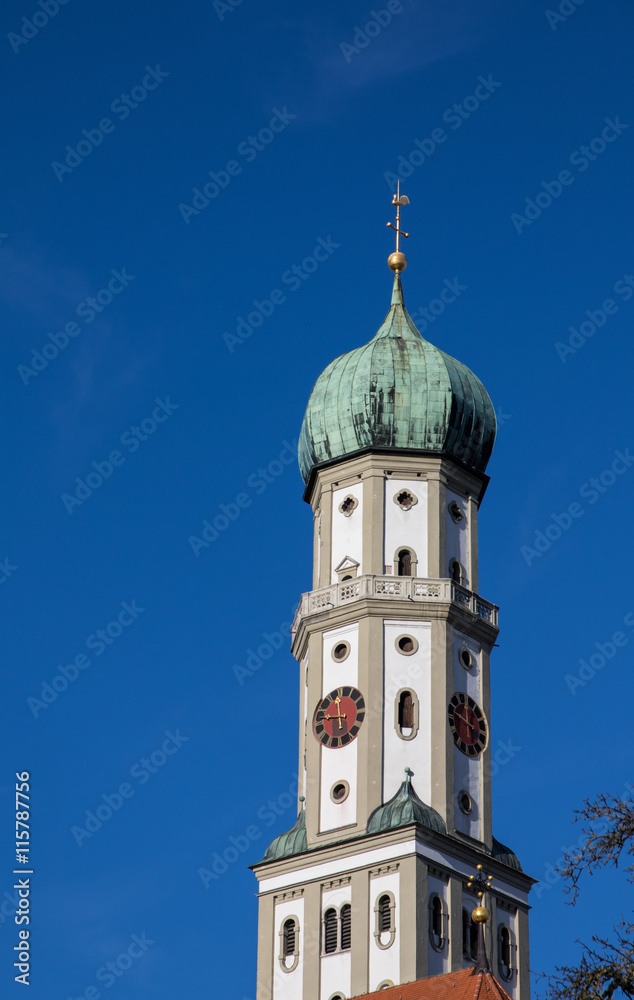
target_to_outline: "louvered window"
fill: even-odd
[[[284,957],[295,955],[296,939],[296,927],[294,919],[289,919],[284,923],[283,930],[283,951]]]
[[[380,897],[378,904],[378,927],[379,933],[388,932],[392,930],[392,922],[391,915],[390,898],[387,894]]]
[[[345,904],[341,909],[341,950],[349,950],[351,947],[351,907],[349,904]]]
[[[337,914],[335,909],[328,909],[325,914],[324,919],[324,950],[327,954],[337,951]]]

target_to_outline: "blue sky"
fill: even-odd
[[[545,885],[534,897],[531,919],[532,967],[542,973],[578,954],[574,939],[602,932],[632,906],[624,875],[590,879],[575,910],[566,905],[560,882],[547,882],[562,849],[580,837],[571,815],[585,797],[634,783],[630,722],[634,633],[632,506],[632,202],[632,7],[623,0],[588,0],[555,17],[540,0],[470,2],[407,0],[365,48],[354,43],[372,8],[364,3],[242,3],[62,4],[7,0],[3,7],[0,55],[5,143],[0,247],[4,456],[0,545],[4,661],[1,896],[11,888],[13,772],[33,772],[33,997],[77,998],[91,986],[117,998],[213,995],[254,998],[256,931],[255,880],[247,868],[294,819],[297,671],[286,644],[240,685],[234,668],[289,621],[300,594],[310,587],[312,519],[296,464],[288,460],[314,379],[331,359],[371,338],[390,304],[390,182],[400,170],[408,197],[405,298],[411,313],[425,309],[449,280],[465,288],[422,333],[478,373],[494,401],[500,426],[480,521],[480,593],[501,606],[500,646],[493,660],[492,740],[517,749],[494,777],[494,832]],[[196,872],[255,826],[259,837],[206,889]],[[79,844],[73,828],[123,784],[127,790],[112,817]],[[189,541],[223,506],[236,516],[212,543],[194,553]],[[3,912],[0,965],[10,995],[15,928]],[[108,986],[97,971],[124,953],[133,956],[129,969]],[[70,680],[44,708],[35,703],[62,665]],[[289,725],[272,731],[264,720],[272,701],[286,713]],[[301,263],[320,247],[318,267]],[[163,760],[151,773],[141,760]]]

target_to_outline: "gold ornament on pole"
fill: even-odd
[[[393,195],[392,204],[396,206],[396,224],[389,222],[385,225],[396,232],[396,251],[388,257],[388,266],[395,272],[401,272],[407,267],[407,259],[404,253],[400,252],[399,245],[400,236],[409,239],[409,233],[403,231],[400,227],[400,208],[405,205],[410,204],[409,199],[406,195],[400,196],[400,179],[397,183],[397,193]]]
[[[477,864],[476,872],[467,883],[467,889],[474,891],[480,902],[473,910],[471,916],[473,921],[478,927],[478,945],[476,961],[476,971],[490,971],[490,966],[486,950],[484,928],[490,917],[489,912],[484,903],[484,894],[490,890],[493,878],[485,872],[482,864]]]

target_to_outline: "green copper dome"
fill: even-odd
[[[268,861],[277,860],[307,851],[307,837],[305,821],[305,812],[303,808],[299,812],[295,825],[290,830],[280,835],[273,840],[267,849],[264,856],[263,861]]]
[[[440,833],[446,834],[446,825],[438,812],[418,798],[409,779],[402,783],[397,793],[388,801],[373,811],[369,818],[366,833],[372,834],[409,825],[415,823],[419,823]]]
[[[504,845],[493,837],[492,840],[492,857],[504,864],[519,871],[523,871],[520,861],[516,854],[509,848]]]
[[[381,450],[410,450],[449,455],[470,468],[484,473],[494,444],[496,429],[495,411],[484,386],[467,367],[435,347],[421,336],[404,306],[400,276],[396,273],[390,310],[375,336],[369,343],[335,359],[318,378],[310,396],[299,439],[299,463],[304,482],[308,481],[313,468],[370,448]]]

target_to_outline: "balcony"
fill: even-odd
[[[365,575],[350,580],[303,594],[299,606],[294,625],[294,630],[302,618],[368,598],[379,598],[389,600],[410,600],[414,602],[449,602],[459,606],[475,617],[485,621],[497,628],[498,624],[498,607],[449,579],[435,579],[407,577]]]

